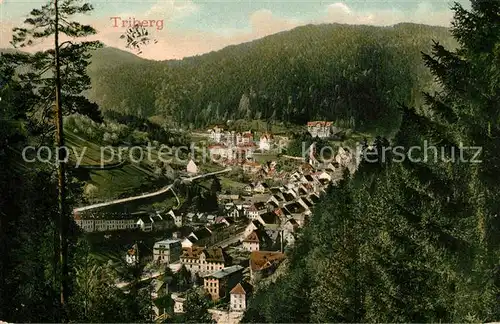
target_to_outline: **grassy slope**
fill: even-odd
[[[135,163],[129,160],[128,154],[122,150],[122,159],[127,161],[124,165],[110,170],[89,170],[88,173],[82,174],[81,179],[97,187],[97,191],[93,195],[96,201],[106,201],[122,197],[130,196],[144,191],[149,192],[168,184],[166,180],[161,178],[154,174],[153,163],[148,161],[146,156],[141,163]],[[70,131],[66,131],[67,141],[67,145],[71,148],[75,150],[80,154],[84,153],[81,165],[100,165],[101,157],[101,146],[82,138]],[[108,163],[115,163],[120,161],[117,152],[114,159]],[[157,159],[157,152],[152,152],[152,160]],[[70,160],[75,161],[75,156],[73,153]],[[107,159],[110,155],[104,155]],[[103,152],[108,152],[108,150],[103,150]]]

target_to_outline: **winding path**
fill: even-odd
[[[107,202],[95,204],[87,206],[76,208],[75,207],[74,212],[79,212],[108,206],[132,201],[156,196],[167,192],[173,188],[173,184],[170,185],[155,192],[149,193],[144,193],[140,195],[126,198],[119,199]],[[186,181],[190,182],[196,179],[214,175],[231,171],[233,169],[229,167],[223,170],[209,173],[187,178],[181,178],[182,181]]]

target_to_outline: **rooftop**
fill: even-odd
[[[154,244],[157,245],[163,244],[168,245],[182,241],[179,239],[167,239],[165,240],[159,241]]]
[[[202,247],[194,246],[191,248],[185,248],[183,249],[181,257],[183,258],[198,259],[202,253],[204,254],[207,261],[225,262],[224,256],[224,253],[222,249],[222,248],[215,247],[217,248],[210,248],[206,249]]]
[[[244,242],[260,242],[259,237],[259,236],[256,231],[254,231],[248,235],[243,241]]]
[[[307,126],[316,126],[327,127],[332,125],[332,122],[326,121],[311,121],[307,123]]]
[[[250,255],[250,266],[253,271],[257,271],[262,270],[276,263],[280,262],[285,258],[284,254],[280,252],[264,251],[253,251]]]
[[[245,294],[245,295],[251,292],[252,290],[252,286],[249,284],[245,282],[239,282],[230,292],[230,294]]]
[[[238,265],[233,265],[235,266],[227,267],[212,273],[204,277],[210,277],[218,279],[221,279],[227,276],[235,273],[242,270],[243,268],[242,266]]]

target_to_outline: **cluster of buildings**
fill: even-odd
[[[208,147],[212,160],[213,160],[221,164],[229,164],[237,162],[241,163],[252,159],[255,152],[257,151],[262,153],[272,151],[277,148],[284,147],[288,141],[288,137],[282,136],[278,136],[268,133],[263,133],[256,140],[256,135],[249,130],[244,132],[226,131],[221,127],[217,126],[208,130],[209,139],[211,140],[212,144]]]
[[[169,213],[163,214],[157,211],[152,213],[145,212],[131,213],[112,213],[108,214],[104,217],[100,214],[96,215],[91,212],[80,212],[78,208],[73,211],[75,223],[85,232],[101,232],[139,229],[145,232],[157,231],[172,227],[176,221]]]
[[[273,274],[286,257],[288,247],[293,246],[300,233],[300,229],[306,224],[322,194],[342,176],[342,172],[354,159],[352,153],[343,149],[339,150],[333,162],[320,163],[312,157],[308,163],[302,162],[291,172],[276,172],[276,162],[269,162],[262,165],[252,160],[253,152],[271,150],[275,144],[275,137],[264,133],[256,143],[252,132],[234,133],[215,127],[209,131],[210,140],[215,143],[209,147],[212,155],[222,159],[221,164],[238,163],[246,173],[254,175],[253,182],[249,183],[238,193],[218,193],[219,210],[212,213],[172,210],[165,212],[138,213],[126,215],[110,215],[104,219],[81,215],[75,209],[75,221],[86,232],[125,230],[135,229],[147,232],[174,229],[173,236],[156,242],[152,248],[152,259],[154,263],[184,267],[212,300],[226,302],[226,309],[211,309],[212,317],[218,321],[238,323],[257,282]],[[337,132],[330,121],[308,122],[308,131],[315,137],[328,138]],[[174,313],[188,312],[184,304],[186,298],[183,291],[170,294],[174,301]],[[129,263],[138,262],[138,250],[135,246],[127,251],[126,258]],[[188,173],[199,173],[196,164],[191,159],[187,167]],[[165,287],[161,282],[156,282],[154,299],[160,297],[159,291]]]
[[[236,194],[220,194],[218,197],[220,209],[225,216],[207,215],[199,227],[181,238],[179,236],[156,243],[154,248],[155,260],[162,263],[177,262],[202,282],[200,286],[212,300],[226,302],[226,308],[210,309],[214,320],[237,323],[243,312],[257,282],[273,274],[286,257],[287,248],[292,246],[300,233],[300,228],[305,225],[321,195],[326,192],[327,187],[335,182],[341,170],[317,170],[309,164],[304,163],[293,173],[289,174],[287,182],[281,186],[271,187],[262,181],[249,184],[247,190],[252,193],[249,198]],[[175,312],[180,313],[187,311],[184,306],[185,297],[181,294],[174,294]],[[217,228],[230,228],[234,228],[229,236],[223,238],[215,239]],[[170,211],[184,222],[192,221],[196,215]],[[235,257],[234,251],[238,251],[240,257]]]
[[[327,138],[328,138],[338,133],[341,129],[333,125],[333,122],[329,121],[311,121],[307,123],[307,129],[309,133],[310,133],[312,137]]]

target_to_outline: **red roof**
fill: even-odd
[[[226,148],[226,146],[222,144],[216,144],[208,146],[209,149],[216,148]]]
[[[243,287],[239,282],[230,292],[230,294],[240,294],[245,295],[246,293]]]
[[[260,241],[258,235],[254,230],[253,232],[246,237],[243,241],[244,242],[256,242],[258,243]]]
[[[261,165],[257,162],[249,161],[245,161],[244,164],[245,165],[253,167],[260,167]]]
[[[239,144],[238,146],[239,148],[252,147],[256,147],[256,144],[254,143],[242,143],[244,144]]]
[[[285,258],[284,254],[280,252],[262,251],[253,251],[250,255],[250,266],[253,271],[257,271],[262,270],[269,267],[274,264],[281,262]]]

